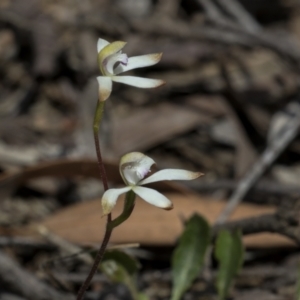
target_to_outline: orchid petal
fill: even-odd
[[[145,67],[154,65],[159,62],[162,56],[162,53],[154,53],[156,54],[151,54],[138,56],[132,57],[129,58],[128,61],[127,65],[123,65],[121,64],[114,70],[114,74],[116,74],[116,75],[133,69]]]
[[[120,161],[120,173],[125,183],[131,185],[135,185],[146,176],[149,172],[152,165],[155,164],[154,160],[140,152],[132,152],[123,156]]]
[[[112,89],[112,81],[110,77],[102,76],[98,76],[97,79],[99,86],[99,100],[100,102],[104,101],[108,99],[111,93]]]
[[[117,42],[110,43],[103,48],[98,54],[98,61],[100,69],[103,75],[110,75],[112,74],[107,74],[106,64],[107,64],[110,57],[111,56],[119,52],[126,44],[126,42],[119,41],[115,41]]]
[[[160,193],[155,190],[149,188],[137,186],[136,186],[131,189],[137,194],[137,195],[147,202],[153,205],[164,209],[169,210],[173,208],[173,205],[171,201],[166,197]]]
[[[157,172],[145,179],[139,182],[140,185],[142,185],[159,181],[168,180],[191,180],[195,179],[199,177],[204,174],[198,172],[194,172],[178,169],[165,169]]]
[[[141,88],[153,88],[158,87],[166,83],[162,80],[156,79],[151,79],[139,77],[131,76],[113,76],[112,79],[113,81],[129,85]]]
[[[125,188],[109,189],[103,194],[101,202],[102,203],[103,215],[106,215],[110,213],[116,204],[118,197],[122,194],[129,191],[132,188],[130,187],[123,187]]]
[[[103,48],[109,44],[109,42],[103,39],[99,38],[97,44],[97,52],[99,53]]]

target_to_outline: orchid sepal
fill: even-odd
[[[166,197],[162,194],[153,189],[139,186],[135,186],[132,190],[142,199],[151,204],[157,207],[167,210],[172,210],[173,206],[172,202]]]
[[[159,171],[148,177],[144,179],[139,182],[139,185],[142,185],[160,181],[169,180],[192,180],[197,178],[203,175],[203,173],[184,170],[178,169],[165,169]]]
[[[97,79],[99,87],[98,92],[99,101],[101,102],[106,101],[109,97],[112,91],[112,81],[110,77],[104,76],[98,76]]]
[[[161,86],[165,84],[165,80],[155,79],[146,78],[134,76],[113,76],[112,79],[115,82],[123,83],[124,84],[129,85],[140,88],[155,88]]]
[[[99,38],[97,42],[97,51],[98,55],[99,53],[103,48],[109,44],[110,44],[109,42],[103,39]]]
[[[103,216],[108,215],[113,209],[116,204],[118,197],[122,194],[127,192],[132,189],[128,186],[127,187],[121,188],[109,189],[103,194],[101,202],[102,204]]]
[[[121,65],[121,64],[115,69],[114,73],[117,75],[121,73],[126,72],[133,69],[146,67],[151,66],[156,64],[161,60],[162,54],[163,53],[152,53],[154,54],[149,54],[137,56],[132,57],[128,58],[128,61],[126,65]]]

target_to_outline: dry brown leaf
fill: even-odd
[[[165,211],[152,206],[138,199],[135,209],[130,219],[115,230],[111,239],[111,243],[127,243],[136,242],[147,245],[173,245],[183,229],[182,218],[186,219],[195,212],[202,214],[212,223],[225,205],[225,201],[217,201],[197,196],[181,185],[170,182],[158,182],[153,185],[173,201],[175,208],[171,211]],[[71,206],[61,210],[44,220],[41,224],[46,226],[52,232],[70,241],[82,244],[100,243],[102,238],[105,224],[105,218],[101,218],[101,207],[100,198]],[[37,166],[26,168],[23,172],[16,174],[3,174],[0,178],[0,187],[13,187],[31,179],[47,176],[62,177],[72,177],[76,176],[89,177],[98,177],[98,168],[96,162],[91,160],[61,160],[43,163]],[[288,239],[276,234],[263,233],[245,237],[246,246],[257,247],[289,246],[295,244]],[[276,208],[269,206],[262,206],[247,204],[241,204],[233,215],[232,220],[274,212]],[[37,236],[35,223],[27,228],[8,229],[0,228],[3,235],[24,235]],[[117,163],[106,163],[108,177],[116,184],[121,183]],[[118,215],[123,207],[120,199],[113,215]]]
[[[196,212],[203,215],[212,223],[221,211],[224,206],[225,202],[204,198],[190,194],[167,193],[166,195],[174,204],[174,209],[170,211],[165,211],[150,205],[144,201],[137,199],[136,206],[132,215],[129,219],[115,230],[111,239],[111,243],[131,243],[136,242],[145,245],[167,246],[174,245],[183,228],[182,218],[186,219]],[[100,243],[104,233],[105,218],[101,218],[101,205],[100,198],[92,201],[81,203],[65,209],[52,216],[41,223],[54,233],[70,241],[81,244]],[[263,248],[279,246],[290,246],[294,244],[291,240],[276,234],[262,233],[248,236],[244,239],[246,246]],[[233,220],[275,212],[276,207],[262,206],[247,204],[241,204],[231,218]],[[114,212],[115,217],[121,212],[123,203],[120,199]]]
[[[131,151],[138,149],[139,151],[148,149],[168,140],[175,136],[191,130],[195,128],[200,124],[206,123],[212,120],[212,117],[203,112],[199,109],[198,111],[185,105],[181,105],[168,103],[162,103],[149,107],[140,109],[133,114],[129,114],[126,118],[117,120],[113,133],[114,157],[118,156]]]

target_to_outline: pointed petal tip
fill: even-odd
[[[149,88],[158,88],[163,86],[167,83],[166,82],[165,80],[157,79],[149,79],[155,81],[155,84],[151,87]]]
[[[157,53],[157,54],[160,60],[162,58],[163,52],[159,52],[161,53]]]
[[[154,63],[158,63],[161,59],[163,54],[162,52],[160,53],[156,53],[150,54],[148,55]]]
[[[105,191],[102,197],[101,201],[103,216],[108,215],[112,211],[115,206],[119,196],[124,193],[130,190],[132,188],[128,187],[123,187],[125,188],[119,188],[109,189]]]
[[[198,172],[194,172],[194,175],[192,179],[195,179],[205,175],[204,173]]]
[[[163,86],[167,83],[166,82],[165,80],[157,79],[153,79],[151,80],[155,81],[155,86],[154,84],[153,88],[158,88]]]
[[[125,45],[128,43],[124,41],[116,41],[112,43],[119,43],[121,45]]]
[[[170,206],[163,208],[163,209],[168,211],[173,209],[174,207],[173,203],[171,203]]]
[[[97,45],[97,52],[99,53],[103,48],[109,44],[109,42],[101,38],[98,38]]]
[[[159,85],[158,86],[158,87],[163,86],[167,83],[165,82],[167,81],[161,80],[161,84]]]
[[[122,41],[116,41],[114,42],[113,42],[109,45],[111,45],[110,47],[110,51],[112,51],[116,53],[117,52],[123,49],[127,43],[128,42]]]
[[[105,217],[106,216],[111,213],[111,212],[113,208],[113,206],[109,207],[104,205],[102,205],[102,213],[101,218]]]
[[[109,97],[111,93],[112,89],[112,81],[110,78],[110,77],[103,76],[99,76],[95,79],[97,79],[99,86],[98,93],[99,101],[102,102],[106,101]]]

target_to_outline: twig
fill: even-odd
[[[11,258],[0,251],[0,275],[1,287],[6,287],[6,289],[26,298],[26,299],[37,300],[55,300],[60,299],[69,300],[73,300],[74,296],[67,294],[61,293],[44,283],[39,280],[32,274],[24,270],[15,262]]]
[[[236,22],[229,19],[225,16],[219,8],[215,5],[213,1],[203,0],[197,0],[198,3],[203,6],[209,18],[214,24],[218,26],[221,32],[217,32],[216,28],[210,28],[205,30],[202,34],[206,35],[208,39],[212,39],[217,42],[234,43],[239,44],[248,43],[247,38],[248,38],[252,48],[253,44],[259,44],[276,52],[282,56],[286,56],[299,64],[300,57],[300,53],[296,43],[292,37],[288,35],[284,37],[273,36],[268,33],[263,31],[261,27],[255,19],[235,0],[216,0],[219,4],[222,7],[235,18]],[[201,29],[197,29],[200,35],[201,33]],[[251,42],[252,37],[254,40]]]
[[[17,247],[26,248],[42,249],[49,250],[53,250],[58,249],[53,245],[49,245],[48,243],[31,238],[23,237],[15,236],[17,237],[11,236],[0,236],[0,247],[14,247],[19,248]]]
[[[263,179],[252,186],[253,192],[263,192],[276,195],[300,195],[300,187],[297,185],[288,185],[268,180]],[[211,191],[221,189],[231,190],[235,190],[238,185],[238,181],[227,179],[222,179],[212,182],[189,182],[184,184],[200,192]],[[0,246],[1,244],[1,238],[0,240]],[[286,201],[286,199],[283,200]]]
[[[225,224],[217,224],[213,229],[213,235],[215,238],[220,229],[224,229],[233,230],[238,228],[242,231],[243,235],[265,232],[278,233],[292,239],[300,246],[300,224],[299,219],[300,205],[300,201],[298,199],[292,203],[282,203],[275,214],[267,214],[256,217],[248,218],[236,221],[229,222]]]
[[[229,14],[233,16],[235,20],[249,32],[255,33],[261,30],[262,29],[258,22],[252,17],[238,1],[234,0],[216,0],[220,6],[224,8]]]
[[[47,228],[43,226],[39,226],[37,229],[40,234],[50,242],[55,245],[60,249],[67,253],[69,255],[74,255],[78,258],[85,263],[89,265],[92,265],[93,261],[92,257],[88,254],[81,251],[81,248],[54,234],[50,232]]]
[[[296,136],[300,125],[300,104],[297,103],[297,109],[294,110],[294,115],[290,117],[289,121],[285,125],[284,129],[282,129],[278,136],[270,143],[268,147],[261,156],[259,160],[255,163],[253,167],[249,172],[240,182],[237,188],[229,200],[225,208],[217,219],[216,223],[220,224],[224,223],[244,197],[251,188],[271,165]]]
[[[214,3],[212,0],[197,0],[198,3],[202,6],[205,11],[205,12],[209,18],[210,19],[213,21],[214,20],[219,20],[219,22],[223,22],[227,23],[228,21],[224,16],[223,14]]]
[[[233,230],[238,228],[242,231],[243,235],[253,234],[257,233],[266,232],[275,232],[278,228],[277,224],[276,224],[275,220],[277,220],[275,214],[265,214],[261,216],[248,218],[236,221],[228,222],[225,224],[221,224],[214,226],[213,231],[213,236],[216,237],[217,233],[222,229]]]
[[[77,284],[82,282],[86,277],[86,274],[84,273],[77,273],[79,272],[73,273],[68,273],[56,272],[52,272],[53,276],[56,278],[60,280],[72,282]],[[108,278],[103,274],[96,274],[93,278],[92,282],[107,282],[108,280]]]

